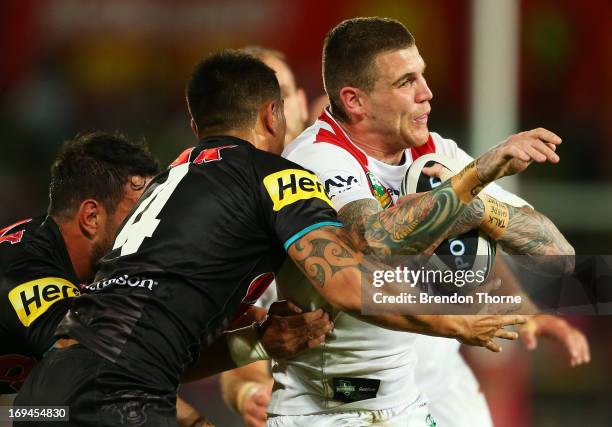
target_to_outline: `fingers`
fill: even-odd
[[[553,163],[558,163],[560,159],[558,155],[555,153],[557,145],[561,144],[562,141],[560,137],[552,132],[542,128],[539,128],[523,133],[532,138],[532,142],[530,150],[527,151],[535,161],[540,163],[546,161]]]
[[[307,323],[300,322],[297,326],[282,328],[280,334],[282,344],[274,351],[276,357],[281,359],[294,357],[296,355],[309,349],[317,346],[324,342],[328,333],[332,332],[334,325],[327,313],[322,313],[320,318]],[[269,350],[269,354],[272,355]]]
[[[245,425],[254,427],[265,426],[267,418],[267,408],[270,398],[271,391],[270,391],[269,387],[259,386],[256,392],[246,398],[243,408],[243,418],[245,422]]]
[[[437,163],[432,166],[423,168],[422,171],[425,175],[432,177],[436,177],[443,181],[445,181],[450,178],[454,175],[450,170],[445,167]]]
[[[250,414],[245,413],[243,417],[244,423],[246,427],[266,427],[267,415],[265,419],[261,419],[257,418]]]
[[[499,315],[501,316],[497,316],[497,324],[498,322],[500,328],[504,327],[505,326],[522,324],[526,323],[528,319],[525,316],[521,315]]]
[[[325,335],[307,340],[301,340],[294,344],[294,348],[295,348],[294,352],[296,355],[315,347],[321,344],[325,341]]]
[[[496,343],[491,340],[490,340],[483,346],[493,352],[497,352],[496,353],[503,351],[502,350],[501,346],[497,345]]]
[[[302,313],[304,311],[292,302],[287,300],[280,300],[282,301],[277,301],[273,303],[268,311],[268,314],[273,315],[284,316],[288,316]]]
[[[333,330],[333,322],[331,322],[327,313],[325,313],[321,318],[312,322],[304,329],[307,331],[307,335],[311,338],[322,337],[324,338],[326,334]]]
[[[509,156],[525,162],[527,162],[531,161],[531,157],[521,146],[514,144],[516,145],[509,145],[506,147],[507,153]]]
[[[571,332],[568,336],[565,344],[568,351],[570,355],[570,365],[573,367],[586,363],[590,362],[590,351],[588,342],[585,337],[581,332],[576,329],[572,328]]]
[[[532,145],[526,145],[524,149],[524,151],[528,154],[532,161],[537,161],[535,162],[541,163],[545,162],[547,160],[547,156],[539,150],[538,150],[536,142]],[[544,147],[546,146],[542,144],[540,144]],[[550,151],[547,147],[546,149]]]
[[[539,162],[543,162],[547,160],[552,163],[557,163],[560,159],[558,155],[547,144],[542,142],[542,141],[538,139],[533,142],[530,148],[536,152],[531,156],[534,160]]]
[[[437,177],[439,178],[442,172],[442,166],[438,164],[433,164],[435,165],[428,167],[424,167],[421,172],[428,176],[433,177]]]
[[[254,401],[255,406],[259,408],[263,408],[265,412],[265,410],[269,402],[270,398],[271,397],[269,393],[266,393],[264,389],[262,388],[252,395],[253,403]]]
[[[548,144],[557,145],[561,144],[562,140],[559,136],[552,132],[546,129],[542,128],[537,128],[527,132],[529,135],[539,139],[543,142]]]
[[[287,323],[288,328],[294,329],[297,328],[302,328],[310,323],[322,318],[325,317],[329,319],[326,313],[321,309],[319,309],[314,311],[301,314],[296,314],[288,316],[283,316],[283,320]]]
[[[531,351],[537,349],[537,325],[531,318],[521,327],[520,332],[521,338],[526,348]]]
[[[524,344],[527,349],[527,350],[532,351],[536,349],[537,347],[537,338],[535,334],[531,331],[527,331],[525,332],[521,332],[521,337]]]
[[[517,332],[509,331],[502,329],[498,329],[493,334],[495,337],[510,340],[514,340],[518,339],[519,335]]]

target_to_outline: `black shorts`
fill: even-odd
[[[70,407],[70,422],[46,423],[44,425],[106,427],[124,425],[161,427],[176,426],[176,390],[151,388],[134,379],[127,371],[78,344],[70,347],[51,351],[30,374],[15,401],[14,405],[27,405],[38,406],[61,405]],[[13,426],[27,426],[40,427],[40,422],[15,422]]]

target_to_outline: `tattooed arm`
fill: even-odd
[[[352,202],[343,207],[338,213],[339,218],[351,233],[357,248],[366,253],[373,253],[382,259],[389,262],[392,255],[412,255],[424,253],[426,249],[439,242],[447,235],[454,221],[458,219],[466,206],[454,192],[449,183],[430,192],[402,197],[393,208],[383,211],[378,202],[373,199],[363,199]]]
[[[498,241],[506,251],[512,254],[529,255],[574,255],[574,250],[554,224],[545,216],[528,206],[517,207],[498,201],[498,203],[505,205],[509,212],[509,220],[508,225]],[[482,223],[484,216],[484,201],[478,196],[470,204],[457,221],[451,228],[449,235],[455,236],[477,227]]]
[[[500,201],[488,195],[480,195],[471,202],[458,219],[451,227],[448,233],[450,237],[460,235],[472,229],[479,227],[497,241],[506,252],[515,255],[527,255],[522,261],[527,267],[531,265],[541,267],[544,263],[551,272],[557,272],[562,271],[569,272],[573,271],[574,264],[573,259],[575,253],[573,248],[553,223],[545,216],[528,206],[518,207]],[[504,212],[504,221],[503,228],[489,226],[496,221],[487,214],[486,205],[495,206]],[[430,176],[438,176],[443,179],[448,171],[436,165],[425,172]],[[538,259],[533,257],[552,256]]]
[[[557,136],[540,128],[527,136],[520,134],[491,149],[449,180],[430,192],[403,197],[394,208],[374,214],[366,219],[361,219],[355,214],[345,214],[351,224],[351,230],[323,227],[311,231],[288,247],[288,254],[321,295],[336,308],[357,315],[361,313],[361,285],[371,288],[374,271],[385,269],[372,259],[367,259],[362,249],[366,247],[385,256],[396,251],[411,254],[420,253],[431,246],[431,242],[442,238],[469,203],[486,184],[498,178],[522,171],[534,160],[538,162],[550,161],[556,163],[559,159],[550,146],[562,142]],[[495,337],[515,339],[517,335],[504,330],[503,326],[526,321],[522,316],[406,316],[389,314],[368,316],[364,320],[389,328],[455,338],[466,344],[484,346],[493,351],[499,351],[499,347],[491,339]],[[406,287],[406,291],[418,293],[415,288]]]
[[[484,204],[478,212],[478,201],[472,202],[474,196],[487,184],[500,177],[509,175],[522,171],[533,161],[541,162],[548,161],[555,163],[560,159],[551,148],[561,143],[560,137],[544,129],[536,129],[509,137],[506,141],[489,150],[448,181],[430,192],[410,195],[399,199],[395,207],[382,211],[374,200],[359,200],[348,204],[340,210],[339,216],[354,234],[362,238],[357,247],[362,250],[370,250],[383,259],[390,260],[389,256],[398,254],[407,255],[431,252],[444,238],[476,227],[481,223],[485,213]],[[524,251],[528,246],[534,251],[539,244],[541,248],[551,239],[556,243],[564,244],[561,250],[568,250],[568,244],[550,222],[540,221],[539,225],[544,226],[538,236],[526,234],[525,213],[512,215],[510,223],[512,230],[502,244],[508,244],[510,252],[515,247]],[[474,171],[481,183],[480,187],[468,179],[470,175],[470,170]],[[547,237],[545,233],[554,230],[558,232]],[[534,221],[531,225],[534,232],[537,228]],[[462,202],[470,204],[466,210]],[[522,238],[517,237],[520,232]],[[540,219],[546,218],[540,215]]]
[[[409,315],[383,314],[368,316],[361,316],[362,300],[362,286],[366,289],[372,289],[374,271],[385,269],[385,266],[378,263],[375,257],[367,257],[355,249],[352,238],[346,230],[336,227],[322,227],[310,232],[295,242],[288,250],[288,254],[321,296],[336,308],[358,317],[365,321],[387,328],[458,339],[461,343],[485,347],[492,351],[499,351],[500,347],[492,340],[493,338],[516,339],[518,334],[504,330],[505,325],[523,323],[527,320],[523,316],[513,315],[462,316],[458,315]],[[405,292],[419,293],[418,289],[407,286]]]

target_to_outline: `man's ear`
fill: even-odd
[[[282,101],[270,101],[263,105],[260,110],[260,120],[263,127],[267,133],[273,136],[277,136],[282,133],[284,139],[284,134],[286,130],[286,126]]]
[[[94,238],[102,226],[101,221],[102,223],[103,209],[100,203],[93,199],[86,199],[80,205],[77,214],[77,220],[80,230],[86,237],[90,239]]]
[[[196,123],[192,117],[190,120],[190,126],[192,130],[196,137],[199,137],[199,131]]]
[[[360,117],[364,115],[365,113],[363,102],[363,93],[360,89],[352,87],[343,87],[340,91],[340,98],[343,107],[349,116],[355,116]]]

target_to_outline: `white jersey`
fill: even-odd
[[[288,361],[274,366],[273,373],[276,384],[268,410],[270,414],[293,415],[352,410],[381,410],[416,402],[421,390],[428,398],[453,375],[453,367],[446,364],[447,358],[461,358],[458,353],[459,343],[451,339],[427,337],[410,333],[394,331],[371,325],[343,312],[333,312],[335,327],[333,335],[324,344]],[[314,172],[324,184],[329,197],[337,211],[352,201],[364,199],[382,200],[373,195],[370,185],[370,180],[362,164],[366,162],[368,171],[387,189],[394,200],[398,198],[401,181],[412,162],[420,155],[435,152],[460,160],[467,165],[473,159],[459,148],[455,142],[431,133],[428,143],[418,149],[407,149],[402,165],[388,165],[368,156],[353,143],[326,110],[317,121],[286,147],[283,156]],[[311,286],[282,279],[281,275],[277,278],[279,297],[293,300],[305,309],[330,308]],[[339,400],[342,383],[361,386],[360,379],[367,379],[366,387],[378,389],[356,401]],[[485,191],[497,198],[517,204],[526,204],[492,183]],[[417,365],[417,352],[427,364]],[[371,380],[380,381],[377,388]],[[430,350],[435,342],[435,352]]]

